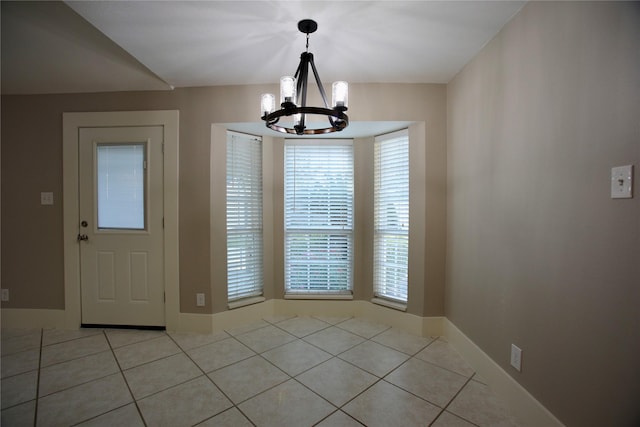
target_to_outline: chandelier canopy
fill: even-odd
[[[280,109],[275,111],[275,94],[263,94],[261,100],[262,119],[268,128],[284,133],[302,135],[309,135],[322,134],[341,131],[348,126],[349,120],[345,112],[348,108],[348,83],[344,81],[334,82],[332,86],[332,109],[328,106],[326,94],[316,68],[313,55],[309,50],[309,35],[317,30],[317,23],[309,18],[298,22],[299,31],[306,34],[306,51],[301,54],[299,64],[294,76],[285,76],[280,79]],[[306,106],[309,70],[310,65],[325,107]],[[308,127],[307,119],[309,115],[327,116],[329,126],[317,128]],[[279,122],[282,116],[292,116],[292,124],[288,125]]]

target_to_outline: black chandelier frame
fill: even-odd
[[[296,102],[283,102],[280,109],[260,117],[265,121],[267,127],[277,132],[300,135],[315,135],[341,131],[349,125],[349,119],[345,112],[348,108],[344,106],[337,106],[329,108],[327,97],[316,68],[313,54],[308,51],[309,43],[309,35],[317,30],[317,23],[309,18],[298,22],[299,31],[305,33],[307,38],[306,46],[307,50],[301,54],[299,64],[294,76],[296,80]],[[311,107],[306,105],[309,73],[310,66],[325,107]],[[327,116],[330,126],[325,128],[306,128],[306,115],[316,115]],[[281,117],[297,115],[301,115],[299,122],[290,127],[278,124]]]

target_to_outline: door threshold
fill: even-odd
[[[114,329],[137,330],[150,330],[165,331],[167,327],[163,326],[156,326],[134,325],[121,325],[99,324],[88,324],[82,323],[80,328],[91,328],[110,329]]]

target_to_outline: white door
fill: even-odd
[[[79,227],[82,324],[153,326],[165,326],[163,246],[163,126],[79,128]]]

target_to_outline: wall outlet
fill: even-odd
[[[53,205],[54,203],[54,199],[53,192],[42,192],[40,193],[41,199],[41,205]]]
[[[197,293],[196,296],[196,305],[200,307],[206,306],[205,305],[205,294],[203,293]]]
[[[510,363],[517,371],[521,372],[522,352],[522,350],[518,347],[516,345],[512,344],[511,349],[511,356]]]
[[[0,300],[4,302],[10,301],[9,300],[9,289],[1,289],[0,294]]]

